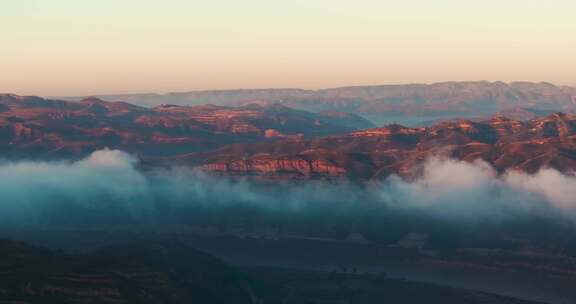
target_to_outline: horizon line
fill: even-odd
[[[14,94],[22,96],[41,96],[49,98],[67,98],[90,97],[118,96],[135,95],[164,95],[209,92],[220,92],[243,91],[256,91],[279,90],[295,90],[311,92],[317,92],[329,90],[351,88],[371,87],[402,86],[418,85],[427,86],[451,83],[490,83],[488,84],[502,83],[508,85],[517,83],[542,84],[552,85],[559,88],[567,87],[572,88],[576,88],[576,84],[564,84],[541,80],[542,81],[516,80],[512,81],[492,80],[447,80],[445,81],[419,82],[396,82],[373,84],[343,85],[339,86],[332,86],[306,89],[301,87],[252,87],[240,88],[236,87],[212,89],[199,89],[172,91],[142,91],[110,93],[85,94],[63,95],[47,95],[25,94]],[[6,94],[13,94],[11,93],[3,93]]]

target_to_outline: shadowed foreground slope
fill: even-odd
[[[237,272],[215,258],[199,252],[178,243],[166,242],[149,242],[109,247],[99,250],[87,255],[68,255],[30,246],[23,243],[8,241],[0,241],[0,303],[234,303],[253,303],[248,288],[240,279]]]
[[[12,241],[0,241],[0,303],[227,303],[384,303],[388,301],[399,303],[523,304],[535,303],[483,293],[387,278],[383,275],[366,275],[349,273],[298,271],[273,269],[247,268],[241,273],[227,266],[217,259],[192,249],[180,243],[171,241],[134,243],[127,245],[116,245],[97,250],[89,254],[67,254]]]

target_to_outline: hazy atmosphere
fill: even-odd
[[[425,0],[393,1],[362,0],[358,1],[290,0],[273,1],[253,0],[188,1],[180,0],[153,1],[149,0],[95,1],[53,0],[3,0],[0,5],[0,33],[2,40],[0,51],[0,90],[13,93],[55,96],[137,92],[159,92],[207,89],[283,87],[315,88],[367,84],[430,82],[453,80],[518,80],[545,81],[574,85],[573,71],[576,67],[576,39],[575,2],[567,0],[536,1],[532,0],[487,1]]]
[[[576,0],[133,0],[0,0],[0,303],[49,304],[135,303],[140,304],[380,304],[576,304]]]

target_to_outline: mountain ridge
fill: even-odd
[[[97,150],[107,148],[123,150],[133,154],[151,166],[169,166],[180,165],[203,170],[212,174],[273,180],[336,180],[367,181],[384,178],[392,174],[407,176],[423,161],[437,155],[468,161],[483,160],[500,172],[512,169],[533,173],[540,169],[549,167],[565,172],[576,169],[576,116],[568,113],[558,112],[526,120],[506,118],[503,113],[484,119],[454,118],[440,121],[431,126],[414,127],[392,124],[377,128],[354,113],[331,111],[314,113],[276,103],[250,104],[235,107],[214,105],[184,106],[164,104],[150,109],[124,102],[110,102],[95,98],[88,98],[77,102],[11,95],[0,95],[0,154],[1,158],[36,159],[79,159]],[[539,115],[546,112],[528,111],[532,115]]]
[[[240,142],[250,142],[283,138],[306,137],[348,132],[354,130],[372,126],[369,122],[353,114],[314,113],[293,109],[280,105],[249,105],[238,107],[228,107],[209,105],[191,107],[164,105],[153,108],[147,108],[123,102],[110,102],[95,98],[88,98],[78,101],[65,101],[5,94],[0,96],[0,154],[5,157],[11,155],[18,157],[37,155],[71,157],[77,156],[82,157],[93,151],[107,147],[147,155],[169,155],[186,152],[210,150],[225,144]]]
[[[252,177],[261,177],[266,179],[369,180],[385,178],[393,174],[409,177],[420,164],[432,157],[444,157],[467,161],[481,160],[490,164],[498,171],[517,170],[534,173],[543,168],[552,168],[564,172],[576,171],[576,116],[563,113],[555,113],[550,115],[527,121],[520,121],[498,116],[480,122],[462,119],[442,122],[433,126],[410,128],[395,124],[389,126],[306,140],[281,141],[273,143],[269,143],[226,146],[212,153],[200,164],[195,164],[207,172],[231,176]],[[195,156],[191,156],[188,161],[193,160]]]
[[[376,124],[384,124],[398,120],[403,123],[416,119],[415,123],[454,116],[485,116],[516,108],[529,108],[539,111],[559,111],[572,112],[576,111],[576,88],[567,86],[559,86],[546,82],[511,82],[467,81],[459,82],[453,81],[427,84],[403,84],[341,87],[315,90],[293,89],[264,89],[208,90],[161,94],[135,94],[101,95],[102,98],[113,100],[122,100],[143,105],[153,106],[163,103],[169,103],[183,105],[194,105],[210,103],[218,105],[238,106],[248,103],[280,103],[292,108],[305,110],[313,112],[330,111],[348,112],[360,115]]]

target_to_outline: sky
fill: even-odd
[[[572,0],[354,0],[107,0],[89,1],[67,0],[0,0],[0,91],[20,94],[52,96],[147,92],[164,92],[206,89],[296,87],[313,89],[339,86],[467,80],[540,81],[576,85],[576,1]]]

